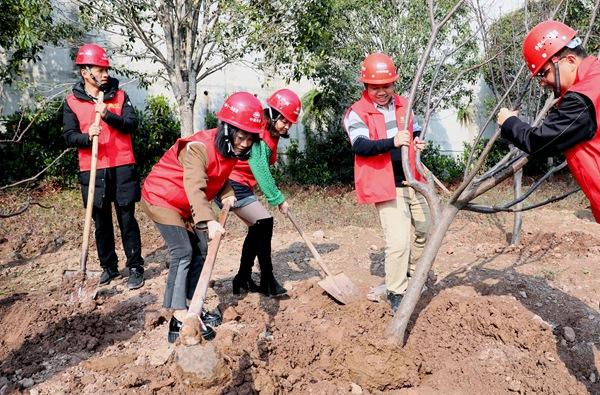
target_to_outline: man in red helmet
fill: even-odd
[[[501,127],[501,135],[526,153],[549,156],[564,152],[569,168],[590,202],[592,212],[597,222],[600,222],[600,134],[598,130],[600,123],[600,62],[596,57],[587,55],[575,30],[560,22],[554,21],[545,21],[534,27],[526,36],[523,45],[523,54],[528,67],[532,74],[538,77],[542,86],[553,90],[558,102],[550,111],[540,126],[534,127],[516,117],[519,113],[502,107],[496,120]]]
[[[268,203],[273,206],[278,206],[281,213],[285,215],[289,206],[284,196],[277,186],[269,168],[277,161],[277,147],[280,137],[288,138],[291,125],[297,123],[301,107],[301,101],[297,94],[288,89],[279,89],[267,99],[268,106],[264,111],[266,126],[261,132],[261,141],[253,145],[250,157],[247,162],[238,161],[230,176],[230,183],[234,189],[237,200],[234,211],[248,226],[248,232],[243,245],[239,270],[233,280],[232,289],[234,294],[239,294],[244,291],[259,292],[267,296],[276,297],[285,295],[288,291],[274,278],[271,254],[271,243],[273,231],[273,218],[270,213],[258,200],[254,192],[254,187],[258,184]],[[261,276],[260,286],[256,285],[251,276],[255,258],[258,258]]]
[[[236,201],[234,192],[228,182],[228,177],[238,160],[248,160],[252,143],[257,140],[264,126],[264,118],[260,101],[249,92],[237,92],[228,97],[217,114],[219,122],[217,129],[197,132],[191,136],[179,139],[154,166],[144,182],[141,205],[164,239],[169,250],[170,262],[163,302],[163,306],[173,312],[169,326],[168,341],[172,343],[178,338],[182,323],[186,317],[189,301],[193,296],[207,255],[207,241],[219,232],[224,232],[211,207],[211,201],[218,197],[225,206],[233,207]],[[200,317],[202,324],[202,336],[208,341],[216,335],[213,328],[222,322],[219,314],[203,311]]]
[[[92,137],[98,135],[98,155],[96,180],[92,180],[96,185],[95,194],[92,198],[94,207],[92,215],[95,223],[95,237],[100,264],[103,269],[100,279],[100,285],[108,284],[112,279],[120,277],[117,255],[115,251],[114,233],[111,207],[114,202],[117,219],[121,232],[121,237],[129,270],[128,289],[139,289],[144,283],[140,231],[135,216],[135,202],[140,201],[140,181],[136,170],[131,135],[136,131],[138,122],[134,109],[126,93],[118,88],[118,80],[108,76],[110,65],[104,48],[94,44],[85,44],[79,50],[76,56],[75,63],[79,68],[81,79],[72,87],[72,92],[67,96],[63,116],[64,137],[68,144],[78,148],[80,171],[80,179],[84,204],[87,204],[87,194],[90,175]],[[100,127],[93,125],[96,113],[101,113]],[[96,102],[101,89],[104,93],[104,103]]]
[[[409,145],[409,162],[417,180],[422,180],[415,168],[415,149],[421,150],[425,148],[425,142],[416,137],[413,141],[413,114],[406,114],[407,99],[395,94],[395,83],[399,78],[392,60],[389,56],[381,53],[370,54],[362,63],[359,81],[363,83],[365,88],[361,98],[348,109],[344,117],[344,125],[350,139],[355,157],[355,183],[358,203],[374,203],[378,211],[386,242],[385,253],[385,280],[388,299],[394,312],[398,307],[426,242],[429,225],[429,210],[425,198],[407,185],[401,162],[402,158],[400,146]],[[405,116],[410,117],[408,130],[404,130]],[[412,239],[412,227],[414,227],[414,243]]]

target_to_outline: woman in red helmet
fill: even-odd
[[[243,245],[239,270],[233,280],[233,294],[239,294],[243,291],[259,292],[267,296],[284,296],[288,291],[278,283],[274,276],[271,255],[271,243],[273,231],[273,218],[269,212],[257,199],[253,191],[254,187],[258,184],[268,203],[273,206],[278,206],[281,213],[285,215],[289,206],[284,196],[277,187],[268,167],[277,161],[277,147],[280,137],[288,137],[289,128],[298,121],[298,117],[301,109],[301,101],[297,94],[288,89],[280,89],[273,93],[267,100],[268,107],[263,111],[266,118],[266,126],[261,132],[261,141],[253,146],[248,162],[238,162],[230,176],[230,183],[234,189],[237,200],[234,211],[248,226],[248,232]],[[258,258],[260,269],[260,286],[256,285],[252,279],[251,274],[255,258]]]
[[[196,132],[191,136],[179,139],[163,156],[153,168],[144,183],[142,191],[142,206],[165,240],[170,254],[170,263],[163,303],[164,307],[173,311],[168,334],[168,342],[175,342],[187,312],[188,304],[194,293],[207,253],[207,241],[223,229],[216,219],[209,202],[218,196],[224,204],[230,207],[235,204],[235,195],[228,183],[228,177],[238,160],[247,160],[252,145],[263,129],[264,121],[261,102],[249,92],[237,92],[228,97],[217,114],[219,122],[217,129]],[[200,318],[204,322],[202,334],[206,340],[215,336],[212,327],[220,324],[220,315],[203,312]]]
[[[79,49],[74,62],[78,67],[82,79],[73,86],[72,93],[67,96],[63,115],[64,137],[69,145],[77,147],[78,151],[83,200],[87,206],[92,150],[92,137],[98,135],[98,154],[95,190],[92,215],[95,225],[95,237],[100,264],[103,269],[100,279],[100,285],[108,284],[111,280],[121,276],[118,267],[118,259],[115,249],[112,209],[114,203],[118,223],[129,270],[128,288],[133,290],[144,285],[140,232],[135,216],[135,202],[140,201],[140,180],[136,170],[131,135],[136,131],[138,122],[134,109],[126,93],[119,88],[119,81],[109,76],[110,65],[105,49],[95,44],[85,44]],[[93,123],[97,111],[101,116],[100,126],[96,127]],[[98,103],[97,98],[100,91],[104,92],[104,103]]]
[[[600,223],[600,134],[598,130],[600,123],[600,62],[595,56],[588,56],[576,31],[561,22],[553,21],[545,21],[535,26],[526,36],[523,45],[523,54],[530,72],[539,78],[542,86],[553,90],[558,102],[550,111],[540,126],[534,127],[516,117],[519,113],[502,107],[496,120],[501,127],[501,135],[526,153],[550,156],[564,152],[569,168],[590,202],[595,221]]]

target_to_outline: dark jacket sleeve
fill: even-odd
[[[137,116],[129,98],[125,92],[124,102],[122,112],[120,116],[112,112],[108,111],[103,119],[107,124],[116,129],[122,133],[132,133],[136,131],[138,125],[138,121]]]
[[[579,143],[593,138],[597,128],[594,108],[590,99],[583,95],[569,91],[564,97],[558,108],[553,108],[539,127],[533,127],[514,116],[507,119],[501,127],[501,135],[520,149],[530,154],[539,154],[549,156],[558,154]]]
[[[83,134],[80,129],[80,125],[78,120],[76,116],[70,108],[68,103],[65,99],[63,114],[63,136],[69,146],[78,147],[91,147],[91,142],[87,134]]]
[[[352,150],[354,154],[362,156],[372,156],[387,152],[388,152],[394,148],[394,137],[390,138],[378,140],[371,140],[367,138],[363,137],[359,137],[353,142],[352,146]]]

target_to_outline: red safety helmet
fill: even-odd
[[[367,56],[361,64],[361,68],[359,81],[363,83],[381,85],[390,83],[398,80],[399,76],[398,75],[392,59],[388,55],[381,53],[374,53]]]
[[[283,117],[294,124],[297,123],[299,114],[301,109],[301,102],[298,95],[289,89],[280,89],[273,93],[267,100],[268,105],[279,112]]]
[[[265,119],[264,118],[262,106],[259,100],[253,94],[246,92],[238,92],[229,96],[225,101],[223,105],[216,115],[218,119],[233,126],[250,133],[260,133],[264,126]]]
[[[106,52],[101,46],[94,44],[83,44],[79,49],[75,58],[75,64],[80,65],[89,65],[102,67],[109,68],[110,66],[109,60]]]
[[[526,36],[523,43],[523,54],[528,68],[533,75],[537,75],[542,68],[551,58],[568,44],[576,35],[577,31],[558,21],[549,20],[540,23],[530,30]]]

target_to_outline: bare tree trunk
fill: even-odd
[[[511,239],[511,245],[515,245],[519,243],[521,234],[522,220],[522,211],[515,211],[514,214],[513,229]],[[523,170],[521,169],[513,175],[513,182],[514,198],[517,199],[521,197],[522,189],[522,182]],[[515,208],[519,210],[522,208],[522,203],[518,203]]]
[[[179,106],[179,110],[181,122],[181,137],[186,137],[191,135],[194,133],[193,116],[193,102],[184,98],[183,98],[178,101]]]
[[[416,270],[409,283],[407,291],[387,331],[389,337],[389,341],[396,344],[403,344],[405,332],[410,318],[420,297],[421,291],[426,282],[429,273],[447,231],[460,209],[460,206],[451,205],[447,205],[438,218],[438,222],[429,235],[425,248],[422,255],[417,264]]]

